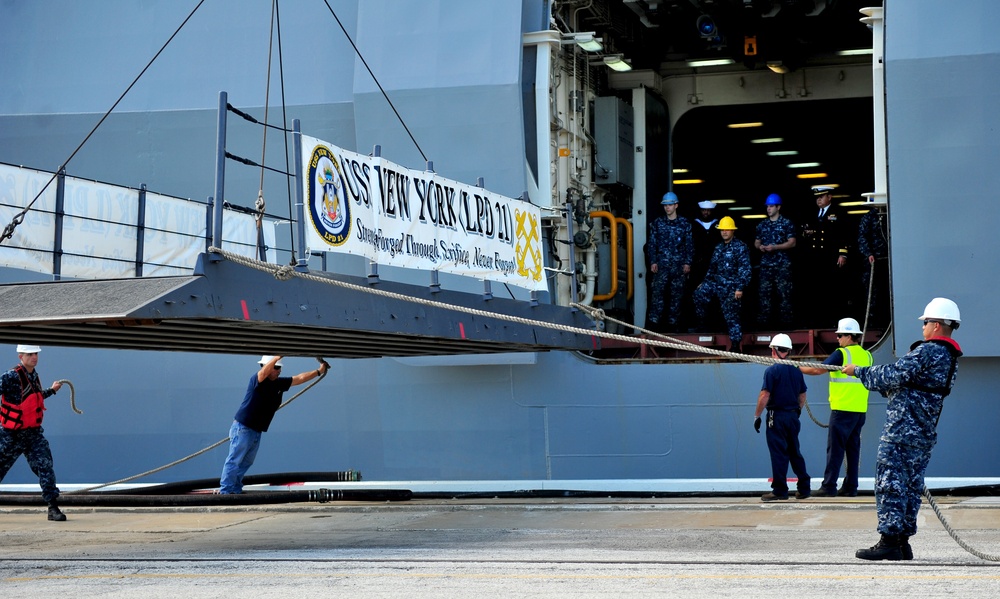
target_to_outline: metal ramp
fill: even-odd
[[[572,350],[592,350],[600,347],[598,337],[548,328],[544,323],[591,329],[594,325],[586,315],[564,307],[520,301],[390,282],[369,283],[366,279],[313,271],[312,276],[333,279],[361,287],[373,287],[412,298],[488,312],[488,317],[294,277],[280,282],[271,274],[230,261],[201,255],[194,276],[0,284],[0,342],[95,348],[242,354],[264,354],[361,358]],[[528,324],[501,319],[504,314],[542,323]]]

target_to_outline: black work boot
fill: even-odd
[[[67,519],[66,515],[61,511],[55,502],[49,504],[47,519],[51,521],[66,521]]]
[[[900,535],[900,546],[902,555],[902,559],[908,561],[913,559],[913,554],[912,549],[909,543],[908,544],[909,535]]]
[[[856,555],[857,558],[868,560],[881,560],[898,561],[906,559],[903,548],[901,536],[882,534],[879,542],[871,548],[857,550]],[[912,559],[912,550],[910,553]]]

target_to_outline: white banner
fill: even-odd
[[[66,176],[62,230],[61,277],[84,279],[132,277],[136,274],[135,264],[138,234],[139,192],[135,189]],[[187,275],[192,272],[199,254],[205,250],[207,206],[200,202],[147,192],[143,252],[143,276]],[[16,227],[11,239],[0,242],[0,265],[50,274],[54,271],[53,251],[56,232],[55,222],[56,184],[54,180],[25,215],[22,223]],[[0,164],[0,228],[6,226],[38,193],[52,177],[52,173]],[[252,215],[224,210],[222,249],[255,258],[256,222]],[[265,245],[274,248],[275,236],[273,227],[267,221],[263,229]],[[274,262],[276,254],[271,248],[268,258]]]
[[[310,250],[347,253],[364,256],[380,264],[450,273],[505,283],[536,290],[546,290],[541,249],[540,210],[527,202],[507,197],[441,177],[432,172],[411,170],[384,159],[365,156],[336,147],[314,138],[303,136],[302,147],[306,217],[306,242]]]

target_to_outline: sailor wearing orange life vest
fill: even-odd
[[[49,389],[42,389],[36,369],[40,347],[31,345],[18,345],[16,349],[20,363],[12,369],[0,375],[0,482],[21,455],[25,456],[32,471],[38,476],[43,498],[48,504],[48,520],[65,521],[66,517],[56,504],[60,493],[56,483],[51,452],[41,426],[45,408],[44,399],[53,395],[60,389],[61,383],[55,381]]]

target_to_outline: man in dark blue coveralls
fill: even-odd
[[[908,353],[893,364],[864,367],[848,364],[841,367],[844,374],[856,376],[867,389],[879,392],[888,398],[886,418],[877,453],[875,488],[878,528],[881,538],[873,547],[856,551],[856,557],[868,560],[912,560],[913,552],[908,540],[917,531],[917,517],[924,485],[924,474],[937,438],[936,427],[942,411],[944,399],[948,396],[957,376],[957,360],[963,354],[951,334],[960,326],[960,313],[956,303],[946,298],[935,298],[926,307],[921,317],[923,341],[914,342]]]
[[[767,423],[766,438],[772,466],[772,491],[762,496],[761,501],[787,500],[789,491],[787,483],[787,472],[789,464],[797,477],[796,499],[810,498],[810,480],[798,441],[801,409],[805,405],[807,388],[802,373],[794,366],[782,364],[773,364],[765,370],[763,384],[756,406],[754,425],[756,432],[760,433],[761,415],[767,409]],[[793,345],[787,334],[776,334],[771,341],[772,359],[786,359]]]

